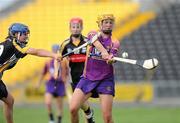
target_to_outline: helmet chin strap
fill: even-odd
[[[22,33],[18,32],[17,39],[16,38],[16,43],[22,48],[26,47],[27,42],[25,41],[26,42],[21,42],[19,41],[21,34]]]
[[[20,37],[21,33],[20,35],[20,32],[18,32],[17,40],[19,41]]]
[[[112,32],[112,30],[103,30],[101,31],[105,34],[111,34]]]
[[[105,31],[101,25],[100,28],[100,29],[103,33],[108,35],[112,33],[112,30],[108,29],[106,30]]]
[[[82,34],[72,34],[73,37],[77,38]]]

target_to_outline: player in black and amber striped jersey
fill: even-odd
[[[14,99],[7,89],[6,86],[1,79],[4,71],[5,71],[14,67],[18,61],[19,59],[23,58],[28,54],[43,57],[50,57],[55,59],[59,61],[61,60],[61,56],[60,56],[57,54],[50,52],[46,50],[40,49],[31,48],[27,46],[29,36],[30,32],[28,26],[25,25],[20,23],[13,23],[9,28],[9,32],[8,36],[5,41],[0,43],[0,100],[2,100],[4,102],[5,116],[7,123],[13,123],[13,109]]]
[[[84,36],[81,33],[83,29],[83,22],[81,18],[72,18],[69,23],[69,27],[71,34],[69,38],[64,41],[61,45],[61,47],[60,51],[61,55],[63,55],[70,52],[74,49],[80,46],[88,41],[88,39]],[[74,52],[71,54],[66,58],[65,59],[65,63],[67,60],[68,67],[70,70],[71,80],[72,80],[71,84],[73,91],[78,83],[82,74],[83,74],[84,66],[86,58],[86,55],[87,47],[85,47],[75,52]],[[93,111],[90,108],[89,104],[86,101],[82,106],[81,108],[84,112],[86,114],[86,118],[88,123],[94,123],[93,115]],[[68,92],[68,89],[67,90]]]

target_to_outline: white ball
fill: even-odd
[[[127,52],[123,52],[122,55],[123,58],[127,58],[128,57],[128,53]]]

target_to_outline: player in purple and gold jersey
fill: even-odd
[[[63,98],[65,95],[65,86],[64,81],[65,81],[63,77],[64,77],[63,73],[61,72],[62,68],[61,65],[59,71],[59,75],[56,79],[55,76],[55,72],[54,59],[53,59],[47,62],[46,63],[44,67],[39,81],[37,85],[37,88],[39,88],[44,78],[47,76],[48,78],[46,82],[46,86],[45,101],[46,106],[48,111],[49,119],[49,123],[55,123],[54,117],[52,109],[52,98],[54,97],[56,99],[57,107],[57,123],[61,123],[63,107]],[[59,45],[55,44],[52,47],[52,51],[56,54],[59,49]],[[62,71],[65,72],[65,70]],[[62,65],[61,62],[60,64]],[[55,85],[56,84],[58,85]]]
[[[30,31],[28,27],[28,26],[25,25],[20,23],[13,23],[9,28],[8,36],[5,41],[0,43],[0,100],[4,102],[5,115],[6,121],[8,123],[13,123],[13,108],[14,100],[13,96],[9,93],[3,81],[1,80],[3,73],[4,72],[9,69],[13,68],[15,66],[19,59],[23,58],[28,54],[43,57],[50,57],[55,59],[59,61],[61,60],[61,56],[58,55],[58,54],[50,52],[46,50],[40,49],[31,48],[27,46]]]
[[[104,122],[105,123],[113,123],[112,113],[112,109],[113,99],[115,92],[114,88],[115,84],[114,81],[114,73],[113,64],[111,63],[115,62],[111,59],[107,60],[103,60],[102,57],[103,54],[92,44],[87,55],[87,59],[86,61],[83,75],[74,92],[72,96],[71,105],[70,103],[71,117],[71,122],[74,123],[78,123],[77,114],[78,111],[80,106],[90,97],[99,97],[100,99],[101,108],[103,116]],[[100,15],[97,22],[100,30],[100,35],[98,38],[98,40],[108,52],[112,57],[117,55],[117,54],[119,47],[119,42],[118,40],[114,40],[112,36],[112,32],[114,24],[115,19],[113,15],[111,14],[103,14],[105,15]],[[88,38],[92,38],[97,32],[94,31],[89,33]]]

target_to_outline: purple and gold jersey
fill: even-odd
[[[54,66],[54,60],[49,60],[51,61],[47,62],[45,66],[42,74],[45,76],[46,75],[48,75],[48,78],[46,84],[46,92],[50,93],[56,97],[59,96],[64,96],[65,94],[65,87],[64,83],[59,75],[57,80],[54,78],[54,71],[55,73]],[[57,84],[56,86],[58,87],[54,88],[55,86],[56,80],[57,82]]]
[[[50,61],[46,63],[44,67],[42,75],[43,74],[44,75],[48,75],[48,81],[56,81],[54,77],[54,71],[55,73],[54,64],[54,60],[50,60]],[[61,77],[59,75],[58,80],[59,81],[61,81]]]
[[[100,52],[92,45],[89,50],[88,59],[87,57],[86,65],[84,71],[84,77],[89,79],[90,80],[94,81],[99,80],[105,79],[113,76],[114,74],[113,65],[111,64],[107,64],[107,62],[103,60]],[[107,38],[103,38],[101,35],[98,39],[107,51],[114,56],[116,56],[119,48],[119,41],[117,40],[112,40],[112,38],[111,36]],[[87,37],[92,38],[93,35],[95,35],[95,32],[92,33],[94,34],[90,33],[91,34]]]

